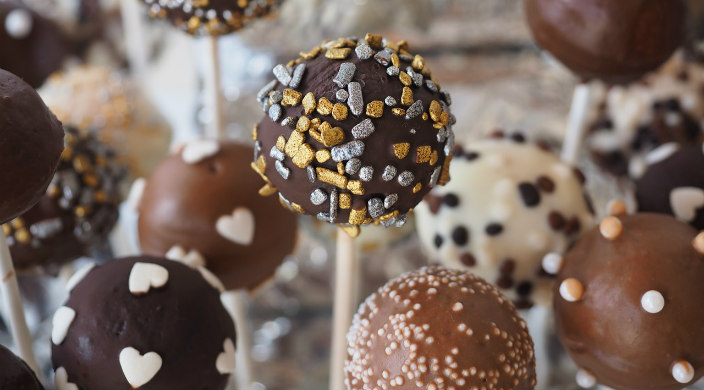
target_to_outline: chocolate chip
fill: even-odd
[[[439,249],[442,245],[443,243],[443,239],[440,235],[436,234],[434,238],[434,243],[435,247]]]
[[[540,202],[541,196],[536,186],[531,183],[524,182],[519,184],[518,188],[522,199],[524,203],[527,207],[533,207],[537,206]]]
[[[469,238],[469,234],[467,230],[464,226],[457,226],[453,231],[451,235],[453,240],[457,246],[463,246],[467,244]]]
[[[514,283],[513,279],[509,276],[500,276],[497,280],[495,284],[500,288],[505,289],[509,289],[513,287]]]
[[[504,229],[502,225],[497,223],[491,223],[485,227],[485,231],[487,235],[494,236],[499,235],[503,230]]]
[[[541,176],[537,179],[536,183],[537,187],[541,190],[547,193],[551,193],[554,192],[555,188],[555,184],[553,180],[546,176]]]
[[[474,256],[469,253],[465,253],[460,256],[460,261],[465,265],[469,267],[475,266],[476,264],[476,260]]]
[[[516,289],[518,295],[523,297],[528,296],[532,293],[533,288],[533,284],[529,281],[524,281],[520,283],[519,283]]]
[[[558,231],[562,230],[565,226],[566,222],[566,220],[562,214],[556,211],[551,211],[548,215],[548,221],[549,225],[553,230]]]
[[[515,261],[511,259],[507,259],[501,262],[499,269],[500,273],[503,276],[511,276],[513,273],[515,269]]]
[[[459,204],[459,199],[457,195],[450,193],[449,193],[444,196],[443,201],[447,206],[453,208],[458,206]]]

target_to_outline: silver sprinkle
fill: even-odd
[[[405,225],[407,221],[408,217],[408,214],[404,214],[396,218],[396,221],[395,226],[399,228]]]
[[[318,213],[316,216],[318,220],[326,222],[330,222],[331,221],[330,216],[328,213],[325,213],[321,212],[322,213]]]
[[[389,228],[394,226],[396,221],[396,218],[392,218],[382,221],[380,221],[381,225],[386,228]]]
[[[417,131],[415,129],[411,129],[409,132],[412,134],[416,134]]]
[[[280,91],[276,90],[276,91],[271,92],[269,97],[273,104],[277,104],[281,102],[283,98],[283,93]]]
[[[268,112],[269,116],[272,121],[277,122],[280,118],[282,114],[282,108],[279,104],[274,104],[269,108]]]
[[[286,167],[283,165],[282,161],[276,160],[275,163],[275,167],[277,171],[284,179],[285,180],[287,180],[290,174],[290,170]]]
[[[31,225],[29,229],[32,235],[37,237],[40,239],[45,239],[55,235],[60,232],[63,228],[63,224],[60,218],[54,218],[52,219],[44,220]]]
[[[376,61],[385,66],[389,65],[391,61],[391,55],[388,51],[384,50],[383,50],[374,55],[374,57]]]
[[[306,168],[308,178],[311,183],[315,183],[317,176],[315,169],[310,165]]]
[[[306,69],[306,64],[304,63],[300,63],[302,64],[297,65],[294,71],[293,70],[293,75],[291,80],[289,84],[290,87],[294,89],[298,88],[303,77]]]
[[[445,91],[440,92],[440,93],[443,99],[448,105],[452,105],[452,101],[451,97],[449,93]]]
[[[281,123],[282,126],[286,127],[290,126],[295,123],[295,119],[296,118],[288,116],[290,117],[286,117]]]
[[[384,171],[382,175],[382,179],[385,181],[389,181],[393,179],[396,176],[397,170],[394,166],[388,165],[387,165],[384,170]]]
[[[428,89],[432,92],[437,93],[438,91],[438,89],[436,85],[432,80],[428,79],[425,82],[427,89]]]
[[[80,186],[79,181],[78,175],[75,171],[71,170],[70,171],[64,170],[59,173],[60,177],[59,179],[62,184],[62,190],[63,196],[67,201],[74,199],[78,195]]]
[[[387,68],[387,74],[392,77],[398,76],[400,73],[400,69],[397,67],[395,66],[391,66]]]
[[[436,135],[438,143],[444,143],[447,137],[447,130],[444,126],[442,129],[440,129]]]
[[[412,172],[408,171],[403,171],[398,177],[398,181],[400,185],[405,187],[410,185],[413,181],[414,180],[414,176]]]
[[[441,171],[442,171],[442,167],[436,167],[432,174],[430,179],[429,184],[430,187],[434,187],[437,183],[440,177]]]
[[[367,203],[368,212],[372,218],[377,218],[381,217],[384,213],[383,201],[379,198],[371,198]]]
[[[406,113],[405,119],[411,119],[416,117],[422,114],[423,112],[423,105],[421,100],[418,100],[410,106]]]
[[[338,206],[338,190],[335,188],[331,190],[330,197],[330,222],[332,223],[337,218]]]
[[[374,170],[372,166],[365,166],[360,169],[359,174],[360,180],[367,182],[371,181],[373,178],[373,174]]]
[[[451,113],[450,116],[450,122],[449,120],[450,125],[455,125],[457,122],[456,116],[455,115]]]
[[[262,102],[262,111],[265,113],[267,113],[269,109],[269,105],[268,98],[266,101]]]
[[[361,115],[363,112],[364,105],[361,84],[358,82],[350,82],[348,85],[349,98],[347,103],[352,113],[357,116]]]
[[[254,147],[254,161],[256,161],[260,155],[261,154],[262,146],[262,142],[258,140],[258,141],[255,142]]]
[[[279,198],[291,211],[292,209],[292,207],[290,202],[284,195],[279,192]]]
[[[358,173],[359,171],[361,166],[361,162],[358,158],[353,158],[348,161],[347,162],[345,166],[345,172],[350,175],[354,175]]]
[[[446,143],[444,147],[444,152],[446,156],[449,156],[452,152],[454,148],[455,141],[455,137],[454,132],[450,129],[448,129],[448,134]]]
[[[366,119],[353,127],[351,131],[354,138],[357,139],[363,139],[369,136],[375,131],[375,127],[370,119]]]
[[[311,203],[317,206],[321,205],[322,204],[326,201],[328,197],[327,193],[323,190],[319,188],[318,188],[311,193],[310,199]]]
[[[257,94],[257,100],[261,102],[266,100],[266,99],[271,91],[275,88],[277,80],[273,80],[267,84],[261,89],[259,91]]]
[[[365,145],[362,141],[356,140],[339,146],[333,147],[331,150],[332,159],[336,162],[346,161],[352,158],[361,156],[364,151]]]
[[[356,71],[356,66],[350,62],[345,62],[347,63],[342,63],[337,74],[333,80],[340,88],[344,88],[351,82]]]
[[[273,73],[279,82],[284,86],[289,86],[290,83],[292,79],[289,69],[285,66],[281,64],[279,64],[273,69]]]
[[[392,107],[396,106],[397,105],[397,101],[395,98],[391,96],[387,96],[384,101],[387,106]]]
[[[349,96],[349,94],[346,90],[342,89],[341,89],[336,92],[336,97],[338,101],[342,102],[346,102]]]
[[[416,72],[411,75],[414,85],[418,87],[421,87],[423,84],[424,79],[422,74]]]
[[[373,49],[367,44],[366,43],[360,45],[355,48],[355,51],[359,59],[364,60],[366,60],[370,58],[374,53]]]
[[[269,154],[270,156],[271,157],[279,161],[283,161],[285,159],[285,155],[284,152],[280,151],[276,146],[272,146],[272,147]]]
[[[398,200],[398,194],[394,193],[385,197],[384,202],[384,206],[386,209],[390,209]]]
[[[412,62],[414,58],[411,56],[407,54],[400,54],[399,57],[400,60],[407,62]]]

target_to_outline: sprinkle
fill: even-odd
[[[403,159],[408,155],[410,148],[410,143],[398,143],[392,145],[393,151],[395,156],[399,159]]]
[[[271,157],[277,160],[282,161],[285,159],[285,154],[275,146],[273,146],[270,151],[270,157]]]
[[[592,373],[584,369],[579,369],[576,375],[575,380],[578,385],[583,388],[593,388],[596,384],[596,379]]]
[[[654,314],[659,313],[663,309],[665,304],[665,300],[663,296],[660,292],[654,290],[650,290],[643,294],[641,298],[641,305],[644,310],[649,313]]]
[[[440,121],[440,116],[442,115],[443,111],[442,107],[441,107],[440,103],[435,100],[433,100],[430,105],[429,108],[430,116],[432,120],[436,122]]]
[[[543,257],[542,262],[542,267],[545,272],[552,275],[556,275],[560,270],[564,264],[564,260],[563,256],[557,253],[548,253]]]
[[[349,94],[346,90],[342,89],[341,89],[336,92],[336,99],[341,102],[346,102],[349,96]]]
[[[273,73],[274,75],[280,83],[284,86],[289,86],[290,82],[292,81],[292,77],[287,67],[281,64],[279,64],[273,69]]]
[[[329,59],[338,60],[343,60],[348,58],[351,53],[352,49],[350,48],[329,48],[326,52],[325,57]]]
[[[353,158],[348,161],[347,162],[345,166],[345,170],[348,174],[353,175],[357,174],[357,172],[359,172],[361,166],[361,162],[358,158]]]
[[[317,179],[317,177],[315,169],[314,170],[313,166],[309,165],[306,169],[308,178],[311,183],[315,183],[315,182]]]
[[[692,244],[695,250],[701,254],[704,255],[704,232],[700,232],[693,240]]]
[[[391,66],[387,68],[387,73],[390,77],[394,77],[399,76],[400,72],[400,69],[396,66]]]
[[[680,383],[686,384],[692,381],[694,377],[694,369],[692,365],[688,362],[684,360],[680,360],[673,365],[672,370],[672,375],[675,380]]]
[[[283,98],[283,94],[281,91],[275,90],[277,91],[272,91],[269,96],[269,98],[271,102],[271,104],[276,104],[280,103]]]
[[[431,156],[429,162],[430,165],[432,166],[436,164],[438,160],[438,155],[437,151],[432,151]]]
[[[373,172],[374,170],[372,166],[365,166],[360,169],[359,174],[360,180],[367,182],[371,181],[373,178]]]
[[[331,156],[329,150],[325,149],[321,150],[318,150],[315,154],[315,156],[316,160],[320,163],[324,163],[329,160],[330,160]]]
[[[430,146],[418,146],[416,152],[416,163],[425,163],[430,161],[432,150]]]
[[[381,35],[377,34],[367,33],[364,40],[368,45],[375,49],[381,49],[382,47],[383,38]]]
[[[420,183],[418,183],[413,187],[412,192],[414,194],[419,192],[422,188],[422,184]]]
[[[401,98],[401,104],[405,105],[406,106],[411,106],[414,102],[414,96],[412,90],[408,87],[403,87],[403,90]]]
[[[306,168],[312,161],[314,159],[315,153],[314,149],[308,144],[304,144],[299,147],[297,152],[292,159],[292,161],[297,167],[302,168]]]
[[[328,197],[327,193],[323,190],[319,188],[315,190],[311,193],[311,195],[310,200],[312,204],[318,206],[322,204],[326,201]]]
[[[410,87],[413,83],[413,79],[405,72],[400,72],[399,77],[400,80],[402,84],[406,87]]]
[[[268,113],[269,116],[272,121],[277,122],[280,118],[282,114],[282,109],[280,105],[276,104],[274,104],[269,108]]]
[[[410,119],[414,118],[423,113],[423,105],[421,100],[417,100],[412,106],[408,108],[406,112],[405,119]]]
[[[392,113],[397,116],[405,116],[406,112],[406,110],[402,108],[397,107],[392,109]]]
[[[351,205],[351,194],[347,193],[340,193],[339,196],[339,207],[343,209],[350,209]]]
[[[333,103],[328,99],[324,97],[323,97],[319,99],[317,108],[317,112],[321,115],[330,115],[332,112],[333,107]]]
[[[338,162],[337,165],[337,171],[340,175],[344,175],[345,173],[344,164],[342,162]]]
[[[277,80],[273,80],[267,84],[261,89],[258,91],[257,96],[257,100],[261,102],[265,101],[265,100],[269,94],[275,87],[276,86]]]
[[[303,144],[305,140],[305,136],[301,133],[297,132],[292,132],[289,137],[284,148],[284,153],[291,158],[295,156],[299,149]]]
[[[345,88],[351,82],[356,71],[356,66],[352,62],[347,62],[341,64],[340,68],[337,74],[333,80],[340,88]]]
[[[366,119],[353,127],[351,131],[354,138],[357,139],[364,139],[371,135],[375,130],[373,123],[370,119]]]
[[[393,180],[393,179],[396,175],[397,171],[396,167],[389,165],[387,165],[384,170],[382,174],[382,178],[384,181],[388,181]]]
[[[285,89],[283,93],[283,97],[282,104],[284,106],[289,106],[293,107],[299,105],[301,101],[303,95],[299,92],[292,89]]]
[[[621,222],[618,218],[613,216],[610,216],[603,219],[600,224],[599,229],[602,236],[608,240],[613,241],[619,237],[623,230],[623,226]]]
[[[444,148],[444,153],[447,157],[451,155],[454,148],[455,139],[454,132],[450,130],[449,129],[447,139]]]
[[[384,202],[384,206],[386,209],[390,209],[398,200],[398,194],[394,193],[385,197]]]
[[[382,216],[384,212],[383,201],[379,198],[371,198],[367,203],[368,211],[371,217],[374,218],[378,218]]]
[[[354,225],[359,225],[363,223],[365,219],[366,215],[366,207],[362,208],[364,209],[358,210],[352,209],[350,212],[348,223]]]
[[[322,50],[323,49],[319,46],[315,47],[315,48],[308,52],[301,52],[299,53],[302,59],[312,59],[318,56]]]
[[[412,77],[413,83],[415,86],[420,87],[423,85],[423,78],[422,74],[414,72],[409,72],[409,75]]]
[[[618,216],[625,215],[627,212],[627,208],[626,203],[619,199],[614,199],[609,202],[607,206],[608,214],[611,216]]]
[[[281,125],[285,127],[289,127],[294,124],[294,123],[296,120],[296,118],[290,116],[286,118],[281,122]]]
[[[412,62],[412,66],[415,70],[422,71],[425,67],[425,62],[422,56],[418,55],[416,55],[413,60]]]
[[[280,135],[277,139],[276,144],[276,148],[282,151],[284,150],[285,146],[287,141],[286,141],[285,137],[281,136]]]
[[[322,140],[323,145],[327,147],[332,147],[338,145],[344,141],[344,131],[339,127],[332,127],[328,122],[324,122],[320,127]]]
[[[398,181],[400,185],[405,187],[410,185],[414,179],[414,174],[409,171],[403,171],[398,177]]]
[[[296,130],[300,132],[307,132],[310,127],[311,123],[310,119],[306,116],[301,116],[298,120],[296,124]]]
[[[331,151],[332,159],[337,162],[345,161],[355,157],[359,157],[363,154],[365,146],[363,142],[358,140],[355,140],[340,146],[333,147]]]
[[[329,210],[330,220],[332,222],[337,218],[338,206],[338,190],[336,189],[332,189],[330,195],[330,206]]]
[[[373,49],[367,44],[361,44],[355,48],[355,51],[357,55],[360,60],[366,60],[370,58],[371,58],[374,53]]]
[[[432,92],[437,93],[438,91],[438,89],[436,85],[432,80],[428,79],[425,82],[427,89],[428,89]]]
[[[364,105],[363,101],[361,85],[357,82],[352,82],[348,84],[349,97],[347,102],[351,110],[354,115],[358,116],[362,114]]]
[[[328,169],[320,167],[316,168],[317,179],[323,182],[334,185],[340,188],[346,188],[348,179],[346,177]]]
[[[278,191],[275,187],[269,184],[265,184],[264,186],[260,188],[258,192],[260,196],[266,197],[270,196],[274,194]]]
[[[338,121],[344,121],[348,116],[348,109],[346,105],[340,103],[336,103],[333,107],[332,114],[333,118]]]
[[[304,97],[302,100],[302,104],[304,109],[304,114],[306,115],[310,115],[316,108],[316,100],[314,95],[312,92],[308,92]]]
[[[388,66],[390,63],[391,59],[391,55],[388,51],[383,50],[378,52],[374,55],[374,57],[378,63],[382,64],[384,66]]]
[[[584,290],[583,284],[576,279],[572,278],[568,278],[561,283],[559,288],[559,292],[562,298],[569,302],[574,302],[578,301],[582,298]]]
[[[369,103],[368,103],[366,107],[366,115],[373,118],[379,118],[383,115],[384,103],[381,101],[373,101]]]
[[[290,174],[290,170],[286,167],[283,165],[282,161],[276,160],[275,163],[275,167],[278,173],[282,176],[284,180],[287,180]]]
[[[397,103],[396,99],[391,96],[387,96],[384,101],[386,105],[390,107],[394,107]]]
[[[362,182],[358,180],[350,180],[347,184],[347,189],[351,191],[353,194],[358,195],[364,195],[365,191]]]
[[[289,84],[290,88],[298,88],[302,79],[306,69],[306,64],[304,63],[300,63],[295,69],[291,80]]]

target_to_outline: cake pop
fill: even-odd
[[[615,1],[593,0],[526,0],[524,4],[526,17],[533,35],[539,46],[548,51],[581,78],[588,79],[596,78],[611,83],[622,83],[635,80],[664,63],[683,42],[686,30],[686,5],[684,0],[629,0]]]
[[[276,78],[259,92],[258,96],[267,115],[254,130],[255,160],[252,167],[268,182],[261,192],[278,195],[282,202],[292,210],[347,227],[350,234],[358,235],[360,225],[375,222],[385,226],[402,225],[406,220],[406,215],[433,186],[449,181],[448,171],[454,140],[451,125],[455,118],[449,113],[450,97],[438,87],[422,57],[410,55],[406,42],[395,43],[372,33],[361,40],[342,38],[324,43],[286,65],[277,65],[273,71]]]
[[[698,337],[704,323],[704,313],[700,300],[704,293],[704,234],[699,234],[690,226],[667,215],[644,213],[606,217],[599,226],[586,233],[564,259],[555,288],[554,304],[558,337],[572,358],[581,369],[578,378],[581,385],[592,386],[595,382],[616,389],[681,389],[704,375],[704,338]]]
[[[258,190],[263,181],[249,168],[253,151],[251,147],[225,141],[199,139],[186,144],[160,164],[147,181],[139,207],[139,236],[143,252],[148,254],[201,261],[223,281],[228,290],[253,289],[271,277],[287,255],[292,253],[296,238],[297,218],[295,214],[280,207],[276,199],[260,197]]]
[[[348,334],[348,356],[345,365],[347,389],[467,389],[471,388],[532,389],[536,384],[533,344],[525,322],[520,318],[511,302],[493,286],[470,273],[438,267],[426,267],[403,275],[389,282],[372,295],[361,305]]]
[[[68,301],[57,310],[53,318],[52,341],[52,358],[58,388],[165,389],[224,389],[230,373],[234,372],[235,356],[235,330],[230,316],[220,302],[219,280],[203,268],[194,269],[175,261],[151,257],[134,257],[113,260],[79,273],[68,283],[71,289]]]
[[[416,209],[416,225],[422,242],[432,258],[449,267],[468,270],[492,282],[520,308],[528,308],[537,303],[545,306],[551,303],[552,278],[542,267],[542,258],[551,253],[563,254],[582,232],[593,223],[593,213],[589,199],[584,190],[584,177],[579,170],[561,161],[557,156],[535,144],[527,143],[519,132],[501,139],[489,139],[468,144],[466,149],[456,148],[450,173],[454,180],[445,187],[433,189]]]
[[[0,388],[5,389],[30,390],[45,390],[34,373],[27,364],[4,346],[0,345],[0,367],[2,367],[0,374]]]
[[[55,265],[64,263],[90,253],[91,249],[106,244],[107,236],[118,219],[118,206],[121,199],[120,184],[126,173],[124,167],[116,163],[113,151],[90,134],[82,134],[72,128],[66,128],[65,147],[58,169],[45,194],[36,205],[22,215],[3,225],[15,266],[19,269],[26,269],[33,266]]]
[[[0,223],[4,223],[29,209],[38,202],[52,179],[62,153],[64,132],[61,124],[45,105],[32,87],[13,74],[0,69],[0,140],[0,173],[0,177],[5,184],[0,192]]]

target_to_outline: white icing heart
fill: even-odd
[[[166,259],[177,261],[189,266],[189,267],[194,268],[202,267],[206,265],[205,259],[197,250],[193,249],[187,252],[183,247],[176,245],[169,249],[165,255]]]
[[[181,156],[184,161],[189,164],[195,164],[203,160],[216,154],[219,150],[219,145],[216,140],[206,139],[200,139],[189,142],[185,145],[181,153]]]
[[[58,367],[55,372],[55,386],[57,390],[79,390],[77,385],[68,381],[68,376],[67,372],[64,367]]]
[[[162,358],[155,352],[148,352],[142,356],[136,348],[128,347],[120,351],[119,360],[124,376],[133,388],[136,389],[150,381],[159,371],[162,365]]]
[[[221,216],[216,223],[216,231],[223,237],[235,243],[243,245],[249,245],[253,241],[255,230],[255,219],[253,213],[247,208],[239,207],[230,215]]]
[[[158,288],[164,286],[168,280],[168,270],[158,264],[138,262],[134,264],[130,273],[128,282],[130,292],[136,295],[146,294],[151,287]]]
[[[68,292],[71,292],[75,286],[81,282],[85,277],[96,265],[95,263],[90,263],[77,271],[70,277],[66,284],[66,288]]]
[[[234,373],[236,364],[236,356],[234,344],[230,338],[226,338],[223,343],[223,351],[218,356],[216,360],[216,368],[220,374],[230,374]]]
[[[702,189],[695,187],[680,187],[673,189],[670,193],[670,204],[674,214],[677,218],[686,222],[690,222],[694,220],[696,216],[696,211],[700,208],[704,206],[704,192]]]
[[[59,345],[63,342],[72,323],[76,316],[76,312],[71,308],[66,306],[62,306],[56,310],[52,320],[52,332],[51,337],[52,341],[55,345]]]
[[[32,15],[28,10],[22,9],[15,9],[8,13],[5,19],[5,29],[8,35],[16,39],[22,39],[27,37],[31,33],[33,24]]]

